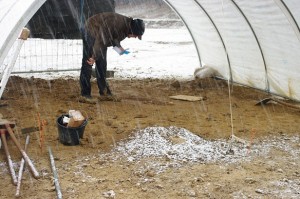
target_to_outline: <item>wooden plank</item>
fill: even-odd
[[[6,119],[0,119],[0,129],[5,129],[5,125],[8,124],[9,124],[11,128],[14,128],[16,124],[14,121],[10,121]]]
[[[199,101],[204,100],[204,98],[199,96],[195,96],[181,95],[178,95],[174,96],[170,96],[171,99],[180,100],[186,101],[190,101],[194,102],[195,101]]]

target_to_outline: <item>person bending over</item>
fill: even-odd
[[[94,15],[88,19],[82,32],[83,48],[83,54],[81,70],[80,75],[80,79],[81,95],[84,100],[94,102],[91,95],[91,83],[90,81],[92,73],[92,67],[95,63],[95,68],[97,83],[99,91],[100,96],[107,95],[113,95],[106,80],[107,64],[107,48],[113,45],[114,49],[121,55],[130,53],[121,46],[121,41],[125,39],[126,37],[131,38],[138,38],[141,40],[143,35],[145,31],[145,25],[142,19],[134,19],[130,17],[124,16],[117,13],[107,12]]]

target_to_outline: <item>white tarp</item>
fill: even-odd
[[[165,0],[178,14],[186,25],[191,35],[196,46],[200,62],[212,67],[218,71],[225,79],[229,79],[235,82],[300,101],[300,32],[299,28],[300,16],[300,0],[294,0],[186,0]],[[2,63],[8,51],[16,39],[22,28],[44,2],[44,0],[0,0],[0,29],[1,33],[0,42],[0,63]]]
[[[263,90],[286,97],[299,101],[300,97],[300,33],[299,29],[300,15],[300,0],[201,0],[165,0],[181,17],[189,29],[199,53],[199,57],[201,62],[218,70],[226,79],[230,78],[235,82],[245,85]]]

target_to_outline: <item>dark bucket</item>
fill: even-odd
[[[80,138],[83,138],[84,131],[88,121],[86,118],[85,120],[81,126],[75,128],[63,126],[63,117],[66,116],[68,117],[70,115],[62,115],[57,119],[57,123],[59,138],[60,142],[65,145],[78,145],[80,142]]]

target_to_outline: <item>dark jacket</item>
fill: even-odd
[[[106,48],[110,46],[116,46],[121,47],[120,42],[125,39],[130,31],[130,24],[133,19],[132,18],[115,13],[109,12],[105,12],[107,13],[101,13],[93,16],[88,19],[86,23],[85,28],[89,35],[95,39],[94,45],[93,48],[93,53],[96,59],[100,54],[102,49]]]

